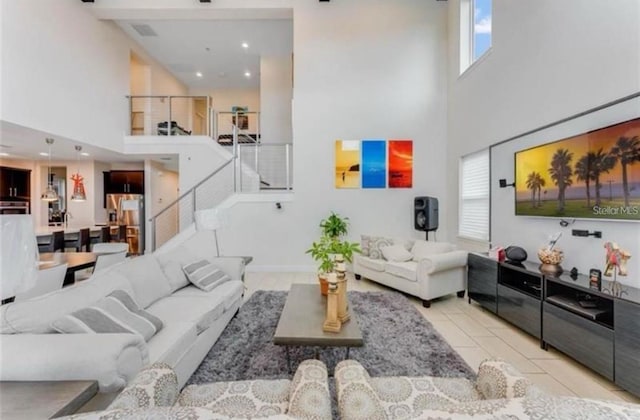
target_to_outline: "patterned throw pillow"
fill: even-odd
[[[393,245],[393,240],[388,238],[380,237],[370,237],[369,246],[369,257],[372,259],[382,259],[383,257],[380,247]]]
[[[51,324],[52,328],[61,333],[133,333],[142,335],[146,342],[163,328],[163,324],[161,320],[138,307],[129,294],[122,290],[116,290],[92,306],[78,310],[56,320]]]
[[[208,292],[214,289],[218,286],[232,279],[222,270],[210,262],[204,259],[186,265],[182,267],[189,281],[197,287]]]
[[[362,256],[366,256],[368,257],[370,255],[369,246],[370,241],[371,237],[367,235],[361,235],[361,254]]]

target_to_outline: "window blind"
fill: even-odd
[[[489,151],[486,149],[481,151],[468,155],[462,157],[460,161],[460,180],[459,221],[458,234],[462,237],[487,241],[489,236]]]

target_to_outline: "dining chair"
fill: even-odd
[[[63,284],[67,269],[67,264],[61,264],[51,268],[39,270],[35,286],[26,291],[16,294],[15,301],[23,301],[61,289]]]
[[[125,260],[130,246],[126,243],[97,243],[92,245],[92,252],[102,254],[97,256],[95,264],[92,271],[85,271],[76,273],[75,280],[80,281],[90,278],[92,274],[104,269],[112,265]]]
[[[96,261],[95,265],[93,269],[93,273],[103,270],[108,267],[123,261],[126,259],[127,253],[126,251],[122,251],[122,252],[106,254],[98,255]]]
[[[69,239],[65,239],[65,248],[74,248],[76,252],[80,252],[84,250],[84,251],[89,252],[90,232],[90,228],[84,228],[79,230],[77,238]]]
[[[64,253],[65,246],[64,231],[53,231],[49,237],[49,241],[47,242],[38,243],[38,248],[40,253],[47,252],[55,252],[59,250]]]
[[[125,252],[125,253],[129,251],[129,247],[128,243],[110,242],[105,243],[97,243],[92,246],[92,252],[97,253],[103,254],[107,254]]]

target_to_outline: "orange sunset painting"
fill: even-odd
[[[388,153],[389,159],[388,172],[389,188],[412,188],[413,162],[413,140],[388,140]]]
[[[340,189],[345,188],[360,188],[360,140],[335,140],[335,187]]]
[[[515,156],[516,180],[516,215],[640,220],[640,118],[632,120],[533,148],[517,152]]]

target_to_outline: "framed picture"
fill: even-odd
[[[386,188],[386,144],[385,140],[362,140],[362,188]]]
[[[335,140],[335,187],[340,189],[345,188],[360,188],[360,140]]]
[[[389,184],[389,188],[412,188],[413,164],[413,140],[388,140],[389,159],[388,172]]]

